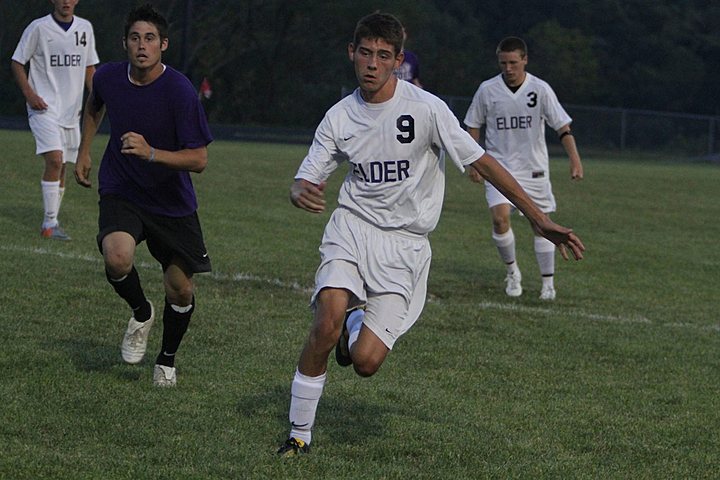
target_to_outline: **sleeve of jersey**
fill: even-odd
[[[464,121],[465,125],[471,128],[481,128],[485,123],[485,118],[484,105],[480,88],[474,94],[472,102],[466,114]]]
[[[465,167],[480,158],[486,152],[460,125],[458,120],[443,101],[435,111],[435,126],[436,144],[443,149],[460,171],[465,171]]]
[[[331,123],[328,117],[326,116],[316,130],[312,144],[307,155],[302,162],[295,176],[295,180],[303,179],[315,184],[318,184],[326,180],[337,168],[343,159],[342,155],[338,152],[334,137]]]
[[[557,130],[573,121],[561,105],[554,91],[548,86],[546,86],[544,98],[545,102],[544,106],[547,123],[552,129]]]
[[[88,53],[86,63],[86,67],[91,66],[97,65],[99,62],[99,57],[96,50],[94,32],[92,26],[90,26],[90,40],[88,48]]]
[[[102,79],[106,69],[109,68],[106,66],[102,66],[94,73],[92,80],[92,97],[93,105],[96,111],[100,111],[100,110],[104,105],[104,101],[102,97]]]
[[[38,29],[33,27],[36,25],[33,23],[25,29],[18,44],[14,53],[11,59],[23,65],[25,65],[30,60],[37,46],[37,33]]]
[[[191,149],[200,148],[206,146],[211,143],[213,139],[207,120],[205,112],[188,80],[183,86],[183,92],[182,96],[178,95],[176,114],[177,135],[180,144],[182,148]]]

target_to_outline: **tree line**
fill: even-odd
[[[481,81],[498,73],[494,50],[499,40],[508,34],[523,37],[529,46],[528,71],[550,82],[563,103],[720,115],[720,38],[720,3],[695,0],[571,0],[552,2],[509,0],[399,0],[395,1],[347,0],[157,0],[152,2],[170,21],[170,46],[163,61],[187,74],[197,87],[207,77],[213,92],[205,104],[211,122],[300,127],[314,127],[344,89],[355,88],[355,79],[346,51],[358,18],[377,9],[396,14],[406,26],[409,35],[406,47],[419,55],[421,81],[428,90],[440,95],[471,96]],[[23,115],[23,99],[10,74],[10,59],[22,32],[31,20],[52,11],[48,0],[0,1],[0,50],[6,66],[0,70],[0,111],[4,115]],[[138,0],[81,0],[75,13],[93,22],[101,62],[125,60],[121,42],[125,17]]]

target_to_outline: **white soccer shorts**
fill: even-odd
[[[346,210],[339,208],[333,214],[326,228],[320,248],[321,262],[316,274],[316,286],[310,303],[314,305],[317,294],[324,288],[345,288],[354,294],[349,306],[366,304],[366,313],[364,323],[390,350],[398,338],[410,329],[420,316],[426,300],[427,282],[431,260],[431,251],[428,237],[418,235],[384,231],[373,226]]]
[[[516,177],[516,179],[528,195],[538,206],[544,213],[550,213],[556,211],[556,202],[553,194],[550,180],[547,178],[522,178]],[[502,204],[509,204],[516,208],[508,199],[489,182],[485,181],[485,195],[489,208]]]
[[[64,127],[58,124],[56,120],[42,113],[37,113],[29,116],[29,124],[36,142],[36,154],[39,155],[52,151],[62,151],[63,163],[76,163],[80,141],[80,128],[79,124],[73,127]]]

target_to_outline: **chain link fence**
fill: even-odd
[[[605,150],[624,152],[638,151],[680,155],[684,157],[720,161],[720,116],[683,114],[657,111],[564,104],[565,108],[573,119],[572,129],[581,149],[594,148]],[[472,101],[472,97],[442,96],[456,116],[462,121]],[[551,144],[558,143],[555,136],[549,128],[548,139]]]

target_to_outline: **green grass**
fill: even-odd
[[[129,311],[106,283],[96,245],[97,193],[69,184],[60,218],[74,240],[66,244],[39,239],[41,161],[32,155],[34,145],[30,133],[1,131],[3,176],[0,182],[0,326],[0,479],[308,478],[429,479],[448,478],[714,478],[720,470],[720,351],[717,292],[720,254],[715,245],[719,237],[718,166],[645,160],[628,162],[599,157],[585,158],[586,180],[574,185],[566,179],[567,161],[553,160],[553,184],[561,208],[554,218],[574,228],[587,244],[587,258],[581,262],[557,262],[558,300],[548,305],[537,300],[540,284],[529,229],[522,218],[514,218],[526,294],[511,300],[502,293],[504,270],[491,243],[489,220],[482,190],[449,167],[445,211],[432,240],[434,255],[429,287],[430,299],[418,324],[399,343],[375,378],[362,379],[332,363],[318,415],[312,454],[286,462],[273,454],[286,435],[290,382],[311,318],[307,303],[318,258],[317,249],[328,214],[314,216],[290,207],[287,189],[307,147],[219,142],[211,144],[209,169],[194,178],[201,205],[200,213],[215,272],[196,277],[198,306],[178,359],[179,387],[162,391],[152,387],[152,360],[160,344],[161,327],[152,331],[149,358],[137,367],[122,364],[118,349]],[[149,297],[159,303],[162,299],[161,271],[142,245],[138,250],[138,267]],[[105,141],[99,137],[94,148],[95,174]],[[337,172],[329,189],[335,193],[342,174]]]

